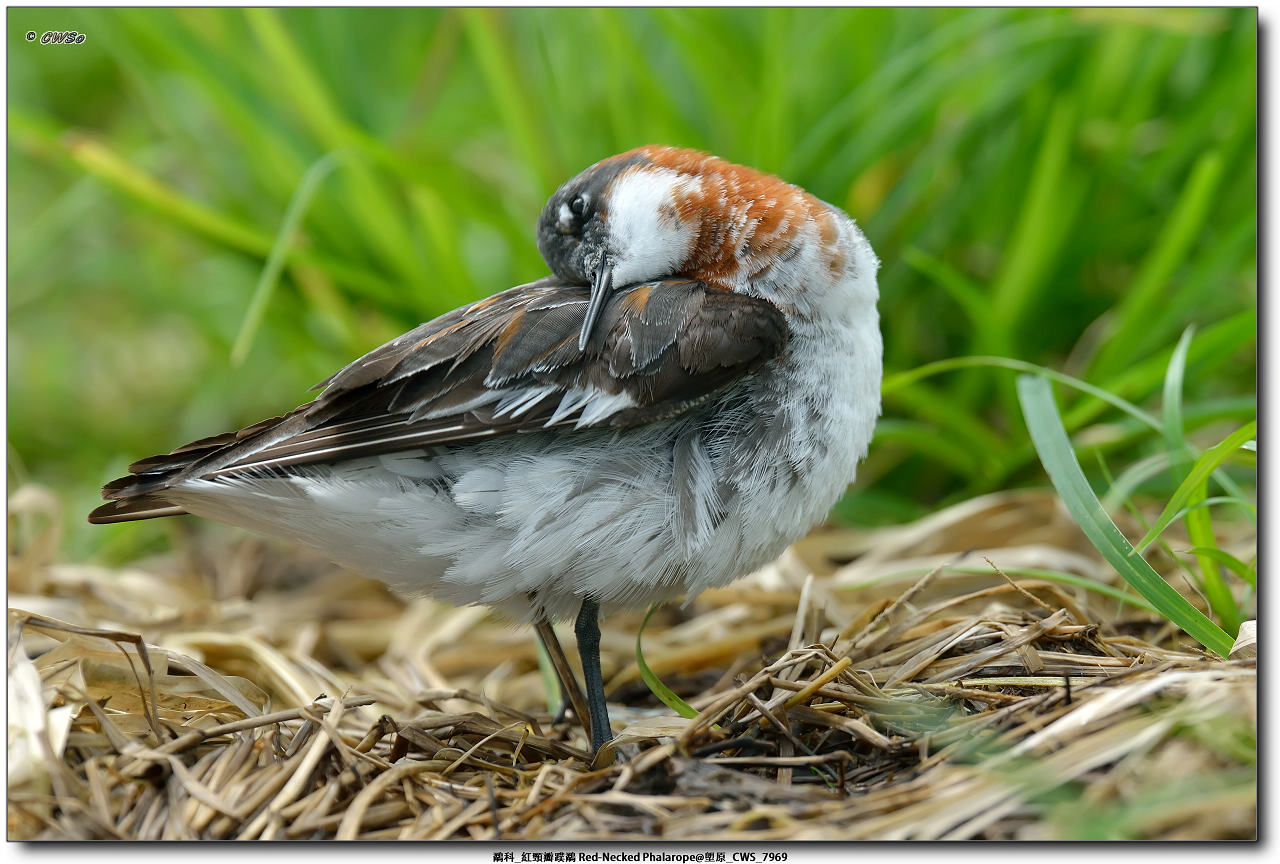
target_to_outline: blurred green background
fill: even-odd
[[[908,519],[954,499],[1044,479],[1014,399],[1012,373],[983,366],[919,376],[899,374],[945,358],[988,354],[1048,365],[1139,403],[1158,400],[1167,360],[1184,327],[1195,323],[1182,407],[1190,434],[1256,417],[1256,13],[1252,10],[159,10],[9,10],[8,481],[47,483],[63,499],[67,557],[124,558],[166,543],[165,521],[93,529],[83,523],[100,486],[133,459],[273,415],[306,399],[305,389],[369,348],[457,304],[545,274],[532,231],[543,201],[562,180],[604,156],[654,141],[696,147],[779,174],[845,209],[861,223],[883,262],[880,278],[887,370],[885,412],[871,456],[836,517],[861,523]],[[1088,471],[1159,446],[1098,400],[1060,390],[1066,420]],[[25,31],[80,30],[83,45],[27,44]],[[1177,480],[1154,471],[1143,482],[1166,493]]]

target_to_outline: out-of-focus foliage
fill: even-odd
[[[1055,367],[1139,404],[1159,394],[1175,343],[1188,323],[1199,327],[1187,357],[1182,421],[1188,434],[1219,419],[1239,425],[1255,415],[1257,14],[1251,10],[201,10],[12,10],[9,18],[9,479],[52,483],[70,505],[71,549],[92,552],[111,540],[120,556],[162,536],[156,523],[91,530],[81,523],[100,486],[136,458],[292,408],[309,386],[371,346],[462,302],[543,275],[531,228],[544,200],[559,182],[599,158],[649,142],[699,147],[777,173],[844,208],[862,224],[879,254],[887,371],[897,374],[958,355],[995,355]],[[837,510],[847,520],[907,518],[950,498],[1041,479],[1007,372],[974,366],[942,376],[889,375],[882,427],[857,487]],[[1117,412],[1073,390],[1063,411],[1065,428],[1096,453],[1148,447]],[[23,32],[80,30],[80,45],[25,43]]]

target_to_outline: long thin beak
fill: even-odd
[[[593,280],[587,309],[578,341],[579,350],[584,351],[607,298],[612,291],[613,285],[612,267],[608,261],[602,260],[593,275]]]

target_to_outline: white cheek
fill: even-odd
[[[678,219],[672,206],[678,193],[696,191],[701,181],[668,169],[650,169],[631,172],[619,178],[610,190],[609,213],[609,245],[616,257],[613,273],[615,285],[620,286],[674,274],[687,258],[695,238],[693,230]]]

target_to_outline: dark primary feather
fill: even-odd
[[[787,342],[784,316],[768,302],[686,280],[666,280],[620,289],[611,297],[584,352],[576,344],[587,305],[587,289],[546,279],[490,297],[424,324],[356,360],[320,385],[324,389],[313,402],[242,430],[195,441],[168,454],[142,460],[129,467],[135,473],[106,485],[102,494],[113,501],[92,512],[90,522],[111,522],[181,513],[163,498],[163,490],[181,480],[287,467],[483,439],[510,432],[552,426],[634,426],[677,414],[708,399],[779,354]],[[614,396],[625,392],[634,404],[583,421],[583,406],[555,416],[567,394]]]

